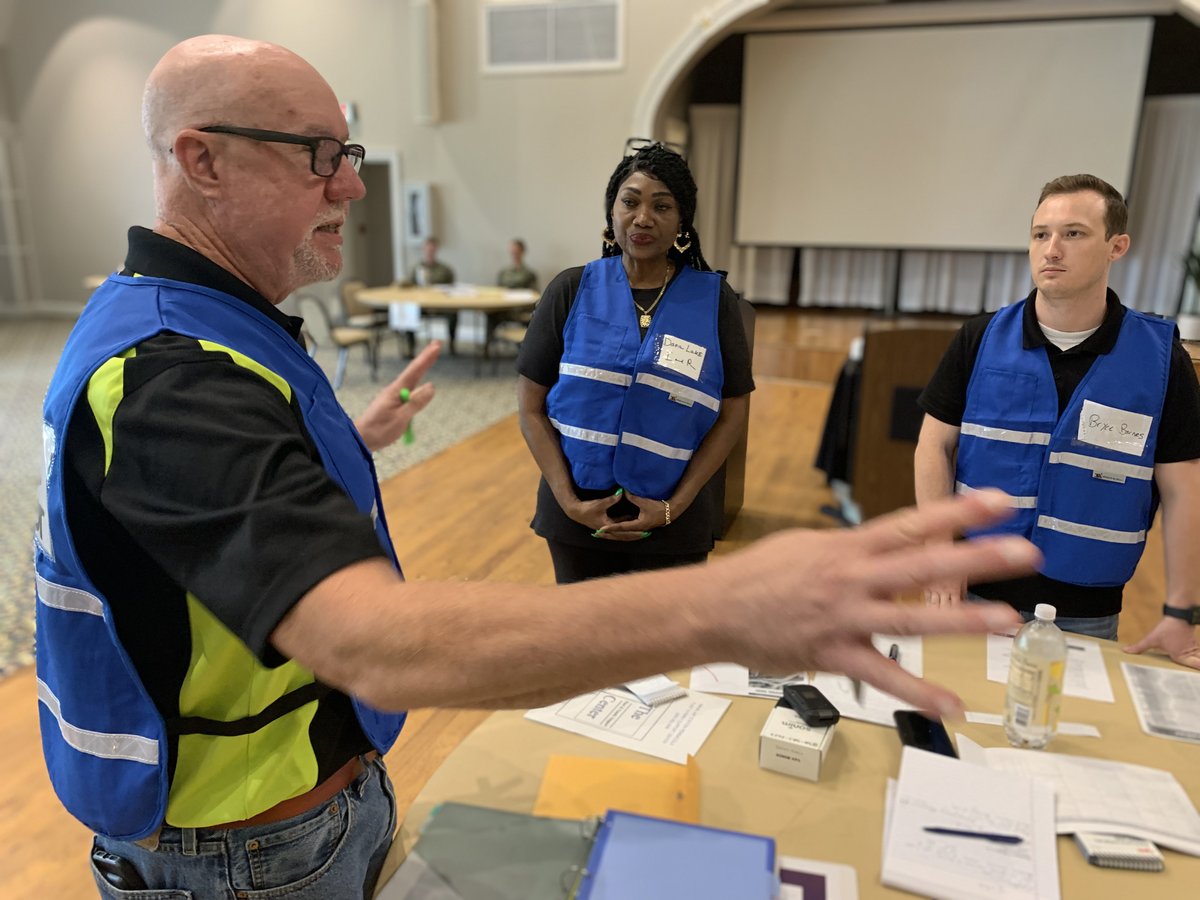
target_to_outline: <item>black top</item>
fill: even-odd
[[[224,354],[203,349],[196,340],[164,332],[143,342],[124,364],[123,387],[111,425],[111,461],[105,470],[105,442],[86,391],[81,395],[66,437],[65,491],[69,526],[85,569],[110,603],[118,632],[155,704],[166,719],[179,715],[178,696],[192,654],[186,595],[191,593],[268,667],[285,661],[269,642],[271,631],[300,598],[323,578],[357,561],[383,555],[370,520],[327,475],[298,407],[270,383]],[[140,227],[129,232],[129,253],[122,274],[161,277],[216,289],[245,301],[299,338],[300,319],[284,315],[251,287],[194,250]],[[369,747],[346,697],[336,692],[322,701],[309,729],[323,778]]]
[[[531,527],[544,538],[603,552],[662,554],[690,554],[710,552],[721,527],[723,511],[713,478],[703,486],[685,514],[673,519],[670,526],[653,530],[650,537],[633,543],[592,539],[590,530],[565,515],[543,477],[539,485],[536,511]],[[582,277],[583,266],[562,271],[547,287],[537,305],[520,350],[517,372],[548,389],[558,381],[558,368],[564,348],[564,329]],[[741,397],[754,390],[751,362],[737,295],[722,278],[718,310],[718,337],[724,373],[722,397]],[[636,516],[638,509],[624,498],[612,507],[609,515],[616,518]],[[644,309],[659,295],[659,288],[633,289],[633,296]],[[606,490],[574,489],[581,499],[596,499],[613,494],[617,484]]]
[[[1026,350],[1044,346],[1058,393],[1060,416],[1096,358],[1113,350],[1126,310],[1112,290],[1108,291],[1105,318],[1095,332],[1077,346],[1064,351],[1049,342],[1038,323],[1034,301],[1036,290],[1027,297],[1023,319],[1023,345]],[[1200,458],[1200,388],[1191,359],[1177,339],[1173,346],[1170,370],[1155,452],[1155,463],[1171,463]],[[990,599],[1003,600],[1018,609],[1032,611],[1038,602],[1054,604],[1060,616],[1094,617],[1120,612],[1123,587],[1089,587],[1064,583],[1039,574],[1025,578],[970,586],[973,592]],[[918,402],[924,411],[948,425],[960,426],[965,407],[967,388],[985,330],[995,313],[989,313],[969,319],[958,332]]]

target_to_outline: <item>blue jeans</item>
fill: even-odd
[[[1055,623],[1062,631],[1080,634],[1086,636],[1115,641],[1117,637],[1119,613],[1106,616],[1092,617],[1056,617]],[[969,602],[993,602],[967,590],[964,599]],[[1033,611],[1018,610],[1024,622],[1031,622],[1035,617]]]
[[[1057,617],[1054,622],[1062,631],[1080,634],[1091,637],[1115,641],[1117,637],[1119,614],[1113,614],[1108,616],[1090,617]],[[1019,611],[1024,621],[1028,622],[1033,620],[1035,613],[1026,611]]]
[[[321,806],[284,821],[235,829],[186,829],[163,827],[157,850],[150,851],[133,843],[97,836],[94,845],[129,861],[149,888],[125,891],[106,883],[93,866],[93,874],[102,897],[117,900],[253,900],[257,898],[285,898],[289,900],[364,900],[372,895],[396,828],[396,807],[390,781],[381,758],[370,761],[355,782]]]

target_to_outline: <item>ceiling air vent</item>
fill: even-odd
[[[483,72],[488,73],[530,73],[547,71],[615,69],[622,65],[622,24],[623,0],[562,0],[542,2],[515,2],[511,0],[489,0],[483,7]]]

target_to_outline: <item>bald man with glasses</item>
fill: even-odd
[[[351,143],[334,93],[312,66],[280,46],[222,36],[187,40],[169,51],[150,74],[143,102],[143,123],[154,165],[156,215],[153,229],[132,228],[125,266],[96,291],[68,341],[44,403],[45,475],[36,543],[39,704],[47,768],[62,803],[96,833],[92,868],[103,897],[147,889],[206,898],[285,894],[293,900],[370,897],[395,830],[395,805],[381,755],[391,747],[410,707],[525,708],[666,670],[729,659],[761,671],[840,670],[940,714],[962,708],[952,692],[910,676],[873,650],[871,633],[979,632],[1006,627],[1017,618],[1008,608],[931,609],[888,602],[899,591],[950,578],[1013,575],[1034,567],[1037,551],[1017,538],[927,548],[929,536],[988,524],[1004,514],[1005,499],[984,493],[899,514],[855,531],[782,533],[709,564],[562,587],[403,581],[388,533],[370,453],[396,439],[433,394],[421,380],[439,351],[430,346],[353,423],[342,411],[327,379],[301,346],[300,322],[277,309],[291,291],[338,274],[347,205],[365,194],[356,170],[364,150]]]

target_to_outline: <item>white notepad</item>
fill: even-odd
[[[1122,835],[1087,832],[1077,832],[1074,837],[1077,844],[1087,861],[1091,864],[1103,867],[1149,871],[1162,871],[1164,867],[1163,857],[1154,844],[1148,840]]]
[[[687,695],[687,690],[665,674],[661,674],[624,683],[623,687],[648,706],[655,706]]]
[[[1059,889],[1053,791],[1037,779],[993,770],[911,747],[903,748],[900,771],[886,821],[881,877],[884,884],[943,900],[1059,900]],[[988,839],[1000,835],[1013,837],[1017,843]],[[953,834],[930,833],[929,828],[952,830]]]

